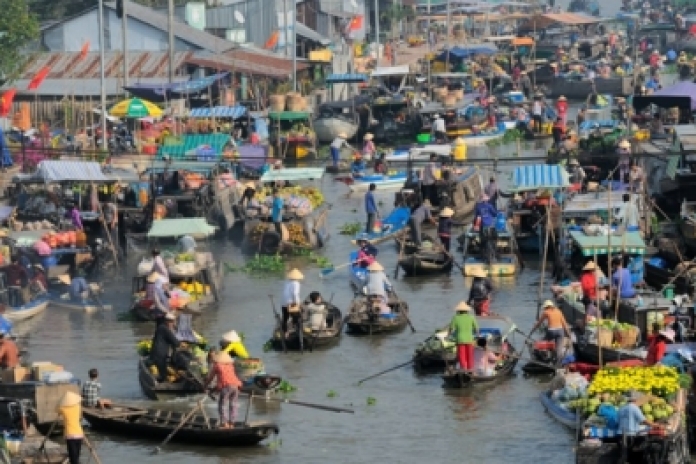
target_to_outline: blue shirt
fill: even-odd
[[[481,223],[482,227],[493,227],[495,220],[497,216],[497,211],[494,206],[487,202],[480,201],[476,204],[475,211],[475,217],[481,217]]]
[[[619,294],[620,298],[630,298],[634,297],[636,293],[633,287],[630,271],[626,268],[623,267],[614,272],[612,276],[612,284],[614,287],[619,288]]]
[[[72,298],[77,299],[82,299],[82,292],[88,292],[89,288],[87,281],[82,277],[77,277],[72,280],[71,285],[71,289],[70,293]]]
[[[667,59],[670,61],[675,61],[677,57],[677,56],[676,52],[672,49],[670,49],[666,54]]]
[[[371,191],[368,191],[365,195],[365,209],[367,214],[372,214],[377,213],[377,207],[375,202],[374,195]]]
[[[640,426],[645,421],[645,417],[639,407],[633,402],[631,402],[620,408],[618,413],[619,419],[619,428],[623,435],[635,435],[641,430]]]
[[[283,199],[279,197],[274,197],[272,205],[272,222],[282,222],[282,212],[284,204]]]
[[[650,79],[645,85],[646,88],[649,89],[657,89],[659,85],[654,79]]]

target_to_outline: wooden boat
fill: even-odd
[[[290,328],[290,333],[286,336],[283,344],[281,337],[283,336],[281,327],[276,327],[271,340],[273,348],[277,350],[312,350],[316,347],[326,347],[334,344],[338,342],[342,333],[344,322],[342,313],[338,307],[330,303],[326,302],[329,310],[326,320],[327,325],[326,329],[315,331],[308,328],[304,328],[302,343],[295,327]],[[308,304],[310,300],[305,300],[304,305]]]
[[[175,398],[188,396],[202,392],[202,385],[200,381],[192,376],[182,378],[176,382],[157,382],[155,377],[147,367],[148,357],[141,357],[138,367],[139,380],[141,388],[146,397],[153,400],[170,400]],[[245,378],[240,374],[240,380],[243,382],[242,391],[248,393],[252,392],[264,395],[268,392],[275,390],[282,380],[279,376],[265,375],[266,374],[255,375]]]
[[[402,187],[407,178],[406,172],[391,172],[386,175],[368,175],[360,177],[336,177],[335,180],[343,181],[349,188],[351,192],[366,192],[371,184],[375,184],[377,190],[397,190]]]
[[[104,433],[131,436],[138,438],[144,438],[158,441],[168,437],[180,424],[186,413],[167,410],[151,409],[143,409],[135,407],[116,405],[106,408],[82,408],[83,417],[90,423],[91,428]],[[220,429],[218,418],[209,418],[202,414],[194,414],[172,437],[172,441],[204,446],[234,447],[255,445],[272,435],[278,433],[279,427],[274,423],[262,421],[246,422],[236,422],[232,429]]]
[[[453,366],[457,363],[456,344],[448,339],[448,326],[437,331],[417,346],[412,359],[414,367],[417,371],[433,372],[437,371],[442,372],[449,366]],[[495,351],[499,350],[516,327],[512,320],[504,316],[497,315],[475,316],[481,333],[491,335],[489,342]]]
[[[368,273],[367,269],[362,267],[357,264],[358,255],[358,251],[350,252],[349,261],[352,264],[349,266],[350,282],[351,286],[354,292],[360,292],[367,283]]]
[[[452,256],[440,251],[430,251],[422,249],[418,252],[407,256],[399,260],[398,264],[404,271],[407,276],[428,275],[434,274],[449,273],[453,266]]]
[[[543,407],[551,417],[563,425],[573,430],[577,429],[579,422],[577,414],[562,407],[555,401],[551,397],[553,391],[547,391],[540,393],[539,397]]]
[[[444,383],[443,388],[464,388],[479,385],[494,385],[508,378],[513,371],[517,363],[519,358],[514,348],[508,344],[510,354],[502,364],[497,367],[495,375],[489,376],[483,376],[473,373],[460,370],[455,370],[447,371],[442,377]]]
[[[412,241],[410,234],[405,230],[400,236],[394,237],[395,242],[397,247],[397,251],[406,255],[410,255],[418,252],[422,249]],[[421,241],[426,248],[429,241],[432,245],[435,241],[430,235],[425,233],[421,233]]]
[[[676,264],[681,261],[677,260],[666,259],[666,253],[659,252],[658,255],[652,257],[644,261],[645,279],[646,284],[652,288],[661,289],[666,285],[670,284],[674,286],[674,291],[675,295],[687,294],[693,295],[696,289],[696,266],[689,264],[689,271],[680,273],[677,272]],[[671,266],[670,263],[675,263],[675,266]]]
[[[555,369],[553,367],[556,363],[556,357],[554,344],[543,341],[537,341],[529,346],[530,360],[522,368],[523,372],[528,375],[538,375],[551,374],[555,373]]]
[[[644,360],[644,351],[640,349],[630,350],[632,349],[623,349],[608,347],[601,347],[601,358],[599,353],[600,348],[596,343],[590,342],[585,342],[582,340],[573,344],[576,361],[597,365],[603,365],[610,362],[615,362],[629,360]]]
[[[388,162],[401,161],[399,162],[418,161],[428,162],[430,159],[431,154],[436,154],[445,159],[450,159],[452,151],[452,144],[442,144],[428,143],[426,144],[420,144],[413,146],[405,146],[397,147],[387,153],[385,158]]]
[[[55,292],[49,291],[50,305],[57,308],[72,310],[79,310],[87,312],[94,312],[100,310],[112,310],[112,305],[101,304],[92,298],[86,303],[72,301],[70,298],[62,298],[64,296]]]
[[[364,237],[373,245],[378,244],[395,237],[405,229],[408,225],[411,213],[409,208],[405,207],[397,207],[386,217],[382,221],[382,226],[381,231],[377,232],[373,231],[366,233],[358,233],[350,243],[357,244],[357,240]]]
[[[479,232],[469,228],[465,235],[463,248],[466,255],[463,263],[464,273],[467,276],[471,276],[477,271],[482,271],[492,277],[508,277],[516,274],[520,265],[516,240],[510,226],[506,224],[506,230],[497,232],[497,236],[495,239],[495,256],[493,260],[489,261],[482,251],[479,241]]]
[[[45,310],[51,301],[47,297],[43,296],[33,300],[26,304],[21,306],[14,306],[6,305],[6,311],[3,315],[6,319],[14,323],[15,322],[23,321],[34,317]]]
[[[349,311],[345,321],[349,333],[354,334],[374,334],[394,332],[404,329],[408,323],[408,304],[404,301],[392,295],[389,298],[388,304],[393,312],[387,317],[379,315],[379,308],[373,309],[372,304],[369,297],[365,295],[358,295],[351,303]]]
[[[516,255],[512,254],[513,255],[500,255],[497,261],[490,264],[478,257],[469,256],[464,261],[463,266],[466,276],[472,276],[476,270],[481,270],[491,277],[508,277],[513,276],[517,273],[519,266],[519,261]]]

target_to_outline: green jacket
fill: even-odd
[[[474,342],[474,335],[478,330],[477,322],[474,316],[468,313],[457,313],[452,319],[450,325],[451,332],[454,332],[457,344],[470,344]]]

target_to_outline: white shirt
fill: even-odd
[[[636,227],[639,225],[640,215],[637,207],[634,203],[628,202],[630,203],[625,203],[621,206],[617,217],[624,226],[631,227]]]
[[[343,138],[339,137],[336,137],[331,144],[331,146],[332,148],[341,149],[346,142]]]
[[[322,330],[326,328],[326,321],[327,309],[325,304],[317,304],[311,303],[307,305],[307,309],[309,314],[309,325],[312,330]]]
[[[437,118],[433,123],[433,131],[438,132],[446,132],[446,127],[444,119],[440,118]]]
[[[375,272],[371,271],[368,273],[367,292],[368,295],[379,295],[386,299],[387,295],[386,287],[391,287],[391,284],[384,272]]]
[[[285,284],[283,292],[283,296],[282,300],[283,302],[283,306],[288,306],[292,304],[300,304],[301,300],[299,295],[300,293],[300,281],[288,280]]]
[[[540,116],[542,113],[542,109],[541,102],[539,101],[535,101],[533,105],[533,114],[536,116]]]

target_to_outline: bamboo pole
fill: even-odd
[[[537,321],[540,315],[542,295],[544,284],[548,252],[550,229],[550,216],[548,208],[547,210],[546,233],[544,250],[542,264],[539,288],[538,292],[537,317]]]

